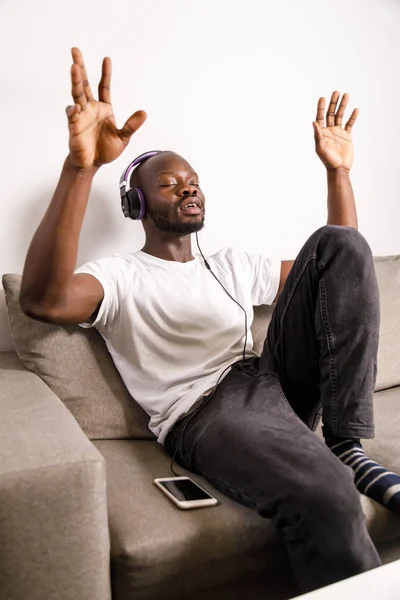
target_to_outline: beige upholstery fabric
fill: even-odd
[[[400,256],[386,257],[379,257],[375,259],[375,267],[380,291],[381,307],[381,315],[380,338],[378,357],[378,373],[376,386],[376,390],[380,390],[392,387],[396,385],[400,385]]]
[[[218,507],[184,512],[175,507],[152,483],[155,477],[170,476],[169,467],[170,460],[161,446],[154,442],[109,440],[94,443],[106,459],[113,590],[115,600],[124,600],[131,597],[137,600],[163,600],[201,598],[201,590],[208,597],[206,587],[234,586],[242,580],[258,582],[260,587],[254,590],[253,599],[288,597],[296,595],[295,584],[289,576],[287,560],[277,533],[269,520],[263,519],[254,512],[229,500],[216,491],[199,476],[190,475],[222,501]],[[400,518],[368,498],[360,496],[372,538],[379,548],[389,546],[397,539],[397,547],[391,549],[391,556],[400,558]],[[378,407],[384,407],[382,415],[392,406],[395,397],[381,396]],[[374,452],[373,442],[370,446],[371,454],[379,457],[380,451]],[[236,599],[248,598],[237,591]],[[184,468],[176,467],[179,473],[185,474]],[[379,433],[385,440],[385,430]],[[400,387],[396,398],[400,399]],[[400,450],[398,439],[396,452]]]
[[[109,518],[111,545],[111,568],[113,584],[113,600],[168,600],[188,599],[204,589],[237,582],[241,579],[262,580],[263,594],[252,598],[279,598],[278,591],[286,590],[286,598],[296,595],[297,590],[289,573],[286,555],[277,533],[271,522],[260,517],[254,512],[229,500],[213,490],[207,483],[202,484],[223,501],[218,507],[181,512],[153,484],[154,477],[171,476],[169,469],[170,459],[158,442],[140,441],[102,440],[94,443],[106,459]],[[247,598],[246,594],[231,597]],[[191,475],[201,483],[201,478]]]
[[[381,315],[380,338],[378,357],[378,373],[375,387],[376,391],[389,388],[400,384],[400,256],[375,257],[375,266],[380,293],[381,305]],[[256,351],[260,353],[272,313],[272,307],[255,307],[256,318],[253,327],[253,334]]]
[[[72,600],[110,600],[109,555],[110,551],[105,484],[105,464],[101,455],[88,440],[64,405],[39,378],[25,369],[15,353],[0,353],[0,497],[0,598],[6,600]]]
[[[255,352],[261,354],[264,342],[273,311],[274,306],[261,306],[257,307],[254,307],[254,319],[252,327],[252,332]]]
[[[132,438],[155,439],[147,426],[149,418],[129,394],[112,361],[105,344],[99,333],[93,329],[84,329],[77,327],[59,327],[46,324],[30,319],[23,314],[19,306],[19,297],[21,276],[8,274],[3,276],[3,285],[5,290],[11,331],[16,350],[24,365],[43,379],[58,397],[62,399],[89,438],[94,439]]]

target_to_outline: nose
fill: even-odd
[[[181,192],[182,196],[187,196],[192,195],[196,196],[197,194],[197,188],[189,184],[184,184],[181,189]]]

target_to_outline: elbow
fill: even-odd
[[[20,308],[25,315],[31,319],[36,320],[47,323],[54,323],[55,317],[55,311],[49,307],[42,304],[34,301],[25,294],[21,293],[19,301]]]
[[[31,318],[34,318],[34,304],[24,291],[21,289],[20,295],[19,298],[19,305],[22,312],[27,316]]]

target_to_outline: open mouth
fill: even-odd
[[[187,202],[181,206],[179,210],[183,213],[187,215],[196,215],[201,213],[201,204],[199,200],[192,200],[188,202]]]

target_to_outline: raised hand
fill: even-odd
[[[72,48],[73,64],[71,68],[72,96],[75,104],[66,108],[68,118],[70,159],[75,167],[81,169],[87,169],[93,166],[97,167],[115,160],[123,151],[129,143],[131,137],[144,122],[147,116],[144,111],[138,111],[131,115],[121,129],[117,128],[111,102],[110,86],[111,78],[111,62],[109,58],[104,58],[102,66],[102,74],[98,89],[99,101],[95,99],[90,88],[82,55],[78,48]]]
[[[326,168],[331,169],[343,168],[348,170],[351,168],[353,160],[353,147],[351,135],[353,125],[355,123],[359,113],[359,109],[354,109],[349,119],[343,128],[342,124],[344,113],[349,100],[349,95],[345,93],[342,98],[338,107],[338,102],[340,97],[340,93],[336,91],[332,94],[326,117],[326,125],[324,125],[325,98],[320,98],[318,102],[316,121],[313,124],[315,136],[316,152]]]

